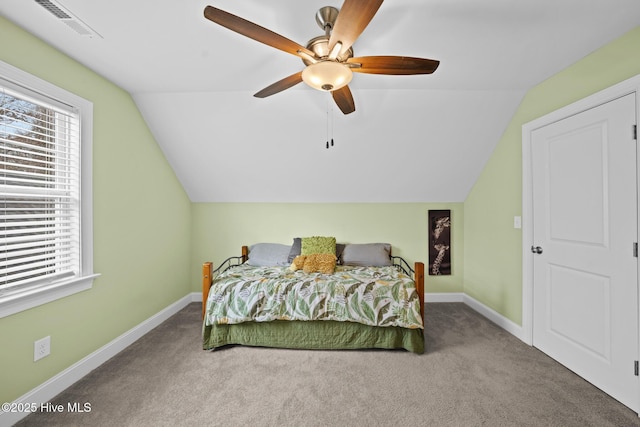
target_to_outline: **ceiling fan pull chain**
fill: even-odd
[[[327,100],[327,113],[326,120],[327,118],[326,133],[326,149],[329,149],[329,106],[329,102],[330,97],[328,95]]]
[[[333,102],[328,101],[328,106],[330,106],[330,122],[331,128],[330,132],[331,136],[331,147],[335,146],[334,145],[334,137],[333,139],[334,133],[334,119],[335,121],[334,115]]]
[[[334,130],[334,111],[332,99],[332,95],[328,91],[327,98],[327,113],[326,120],[327,118],[326,133],[327,136],[326,141],[326,148],[328,149],[334,146],[334,140],[333,136]]]

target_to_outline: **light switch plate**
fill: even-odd
[[[516,229],[521,229],[522,227],[522,221],[521,216],[514,216],[513,227]]]

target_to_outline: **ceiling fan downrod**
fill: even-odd
[[[339,12],[337,8],[330,6],[326,6],[319,9],[316,13],[315,19],[319,27],[324,31],[326,36],[329,37],[330,33],[333,28]]]
[[[306,48],[314,53],[316,57],[308,57],[300,52],[300,56],[304,64],[308,66],[316,62],[329,60],[336,62],[344,63],[348,59],[353,57],[354,53],[351,47],[346,51],[340,55],[342,43],[338,42],[332,51],[329,50],[329,42],[339,11],[336,7],[326,6],[319,9],[316,13],[315,17],[317,25],[326,33],[320,36],[315,37],[308,41]]]

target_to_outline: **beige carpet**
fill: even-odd
[[[27,426],[371,426],[640,426],[640,421],[636,414],[535,349],[526,345],[462,304],[427,304],[426,327],[427,352],[421,355],[400,351],[371,350],[359,351],[316,351],[255,348],[235,346],[208,352],[200,349],[200,304],[192,304],[55,398],[51,403],[91,403],[91,412],[80,414],[32,414],[17,425]]]

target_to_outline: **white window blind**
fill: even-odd
[[[60,280],[80,275],[82,271],[81,249],[80,150],[80,116],[74,108],[25,89],[17,91],[7,87],[0,79],[0,296],[17,291],[45,286]]]

